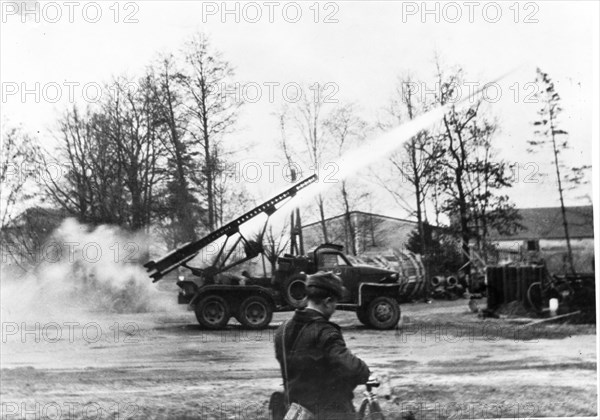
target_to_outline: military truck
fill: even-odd
[[[278,259],[278,265],[273,280],[274,286],[280,291],[285,302],[294,309],[306,305],[305,290],[305,280],[307,275],[320,271],[331,271],[342,279],[346,292],[344,297],[337,305],[338,310],[346,310],[355,311],[360,322],[367,326],[379,329],[393,328],[398,322],[400,315],[399,301],[400,295],[399,273],[393,271],[366,265],[358,265],[352,264],[344,253],[342,245],[330,244],[323,244],[313,250],[306,256],[296,257],[292,255],[286,254]]]
[[[253,276],[245,271],[240,275],[232,274],[231,268],[259,256],[264,250],[261,242],[246,239],[238,228],[263,212],[270,216],[278,209],[277,205],[295,196],[298,191],[317,180],[313,175],[201,239],[184,245],[157,261],[150,261],[145,265],[154,281],[158,281],[168,273],[180,267],[188,268],[193,277],[180,276],[177,284],[180,288],[178,302],[189,306],[195,313],[198,321],[202,326],[211,329],[224,328],[233,315],[245,328],[263,329],[271,322],[273,312],[289,311],[306,306],[305,280],[307,276],[320,270],[331,271],[341,277],[346,293],[337,306],[339,310],[355,311],[359,321],[369,327],[380,329],[395,328],[400,316],[400,292],[399,273],[376,267],[352,264],[343,252],[343,247],[335,244],[323,244],[305,255],[285,254],[277,259],[276,269],[272,276]],[[188,264],[203,248],[225,237],[212,264],[202,268],[193,267]],[[235,261],[228,262],[236,249],[241,247],[243,256]],[[259,237],[263,237],[268,222],[268,218]],[[235,237],[233,246],[227,246],[228,241]]]

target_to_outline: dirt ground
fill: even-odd
[[[273,334],[277,325],[292,313],[276,313],[270,329],[255,332],[242,330],[231,320],[228,329],[221,331],[203,331],[197,326],[194,315],[182,306],[178,310],[160,313],[94,315],[87,318],[34,320],[21,323],[4,321],[2,332],[2,419],[23,418],[78,418],[266,419],[269,394],[281,388],[280,372],[273,353]],[[383,332],[365,329],[351,312],[337,312],[332,319],[342,325],[347,344],[354,353],[365,360],[385,383],[378,393],[388,419],[401,418],[401,414],[412,410],[417,419],[506,418],[597,416],[596,328],[592,325],[541,324],[524,328],[524,320],[479,319],[468,310],[466,299],[451,302],[442,301],[402,305],[402,321],[397,330]],[[363,390],[360,386],[355,393],[355,405],[359,405]]]

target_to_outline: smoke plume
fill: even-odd
[[[2,314],[4,319],[25,319],[41,315],[50,316],[78,313],[130,313],[163,311],[175,305],[173,293],[162,292],[153,284],[142,266],[147,261],[149,238],[143,234],[130,234],[115,227],[102,225],[93,229],[72,219],[66,219],[39,250],[39,264],[21,278],[11,278],[2,273]]]

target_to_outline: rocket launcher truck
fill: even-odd
[[[149,262],[144,265],[155,283],[171,272],[182,267],[189,270],[191,276],[180,276],[177,284],[180,289],[178,299],[179,304],[187,304],[189,309],[194,311],[200,325],[209,329],[220,329],[225,327],[233,315],[246,329],[261,329],[267,327],[271,321],[274,312],[290,311],[306,306],[305,280],[307,276],[318,271],[331,271],[342,279],[346,293],[337,306],[338,310],[355,311],[360,322],[373,329],[390,329],[396,326],[400,317],[400,285],[398,272],[371,266],[352,264],[340,245],[325,243],[302,255],[284,254],[277,258],[275,272],[270,276],[252,276],[244,270],[241,276],[228,275],[231,269],[264,253],[262,241],[270,216],[299,191],[318,180],[315,174],[300,181],[288,189],[200,239],[185,244],[158,260]],[[239,229],[241,225],[262,214],[266,214],[267,218],[258,241],[247,239]],[[214,248],[215,243],[219,244],[217,254],[207,266],[200,268],[188,264],[210,245]]]

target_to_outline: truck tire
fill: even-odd
[[[196,317],[201,326],[211,329],[220,329],[226,326],[231,316],[229,304],[227,302],[224,298],[218,295],[208,295],[200,300],[195,306],[195,311]]]
[[[369,303],[367,313],[369,323],[371,327],[381,330],[390,329],[394,328],[398,323],[400,316],[400,309],[397,301],[391,298],[383,296],[375,298]]]
[[[360,306],[357,310],[357,317],[359,321],[360,322],[364,325],[368,327],[370,327],[368,315],[367,308],[360,308]]]
[[[272,318],[273,312],[273,308],[270,302],[262,296],[254,295],[247,298],[241,303],[239,311],[238,319],[243,326],[250,329],[262,329],[268,326]]]
[[[282,285],[282,293],[285,301],[291,306],[296,309],[305,307],[307,303],[306,292],[306,275],[298,274],[285,279]]]

